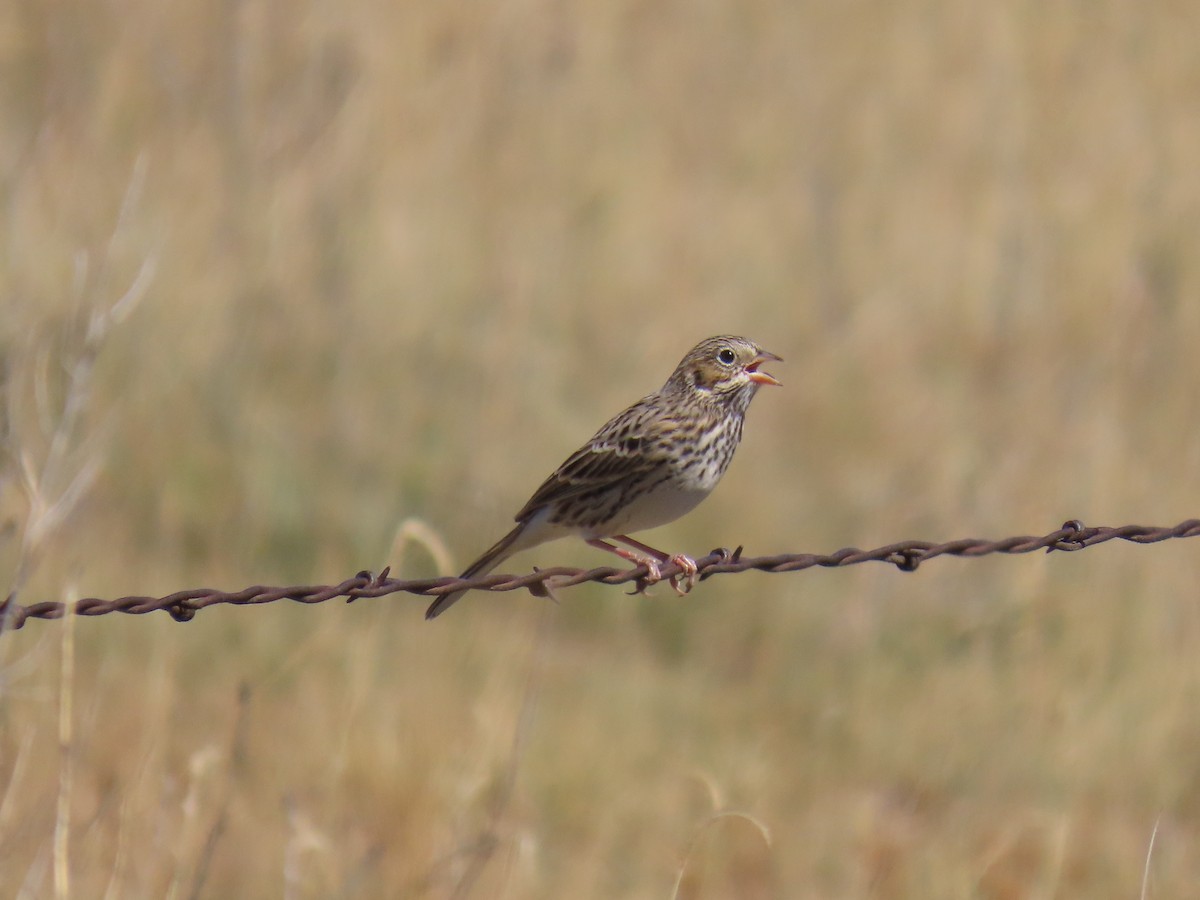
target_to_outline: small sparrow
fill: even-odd
[[[629,534],[666,524],[689,512],[711,492],[726,470],[741,439],[745,413],[759,386],[780,384],[772,375],[758,369],[765,361],[783,361],[746,338],[720,335],[700,342],[682,360],[663,386],[612,418],[542,484],[515,517],[517,525],[462,573],[463,580],[484,575],[515,553],[568,535],[577,535],[595,547],[647,567],[646,583],[660,581],[658,564],[669,561],[684,570],[689,590],[698,571],[694,560],[681,554],[671,556],[630,538]],[[427,610],[426,619],[433,619],[454,604],[467,591],[458,591],[438,597]],[[606,537],[634,549],[629,551],[606,541]],[[669,582],[682,595],[675,575]]]

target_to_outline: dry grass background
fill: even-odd
[[[653,539],[694,553],[743,542],[751,554],[1053,530],[1069,516],[1094,524],[1168,524],[1200,513],[1200,253],[1200,65],[1194,4],[660,2],[315,4],[20,1],[0,7],[0,354],[5,378],[0,563],[30,599],[333,580],[392,561],[404,576],[439,571],[420,546],[389,548],[400,522],[415,519],[442,537],[459,566],[496,536],[539,479],[611,413],[657,385],[694,340],[718,331],[744,332],[785,357],[784,388],[758,397],[734,468],[706,506]],[[554,607],[525,595],[474,596],[431,625],[418,599],[206,611],[185,626],[161,616],[31,624],[0,639],[0,895],[27,897],[625,897],[1135,898],[1192,896],[1200,876],[1200,623],[1196,546],[1183,542],[1037,557],[937,562],[910,576],[880,567],[710,580],[685,600],[584,586]],[[84,323],[124,294],[149,260],[149,285],[91,358]],[[594,564],[593,551],[563,542],[512,564]],[[54,442],[74,373],[85,375],[87,405]],[[70,509],[52,503],[95,468],[90,490]]]

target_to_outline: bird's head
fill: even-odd
[[[701,342],[684,357],[666,384],[667,389],[684,390],[707,402],[736,403],[744,408],[761,385],[781,385],[771,374],[760,370],[760,366],[769,361],[782,361],[780,357],[763,349],[753,342],[741,337],[724,335],[710,338]]]

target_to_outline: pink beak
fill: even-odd
[[[767,351],[760,351],[753,361],[745,367],[750,380],[759,385],[767,385],[782,386],[780,382],[767,372],[758,372],[758,367],[768,361],[783,361],[781,357]]]

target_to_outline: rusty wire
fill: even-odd
[[[198,610],[217,604],[256,605],[285,599],[309,605],[343,597],[349,602],[403,592],[430,597],[463,589],[498,592],[526,589],[536,596],[547,596],[547,587],[555,589],[588,582],[616,585],[633,583],[636,594],[648,587],[646,566],[629,569],[602,567],[586,570],[564,567],[537,569],[526,575],[494,574],[465,580],[449,577],[408,580],[391,579],[387,568],[377,576],[365,570],[337,585],[276,587],[255,585],[234,593],[202,588],[181,591],[160,597],[128,596],[115,599],[84,598],[73,603],[76,616],[95,616],[115,612],[138,615],[163,609],[177,621],[190,621]],[[696,560],[700,581],[721,574],[739,573],[754,570],[775,573],[800,571],[814,567],[841,567],[872,561],[888,563],[903,571],[915,571],[920,563],[942,556],[976,558],[993,554],[1023,554],[1040,550],[1077,551],[1116,539],[1141,544],[1200,536],[1200,519],[1190,519],[1171,527],[1137,526],[1089,527],[1077,520],[1067,521],[1060,529],[1042,536],[1019,536],[993,541],[971,538],[939,543],[908,540],[865,551],[851,547],[828,554],[787,554],[744,558],[741,546],[734,551],[719,548]],[[0,631],[20,629],[28,619],[58,619],[65,615],[67,604],[54,601],[20,605],[11,594],[0,606]],[[677,564],[663,563],[659,572],[664,579],[683,574]]]

